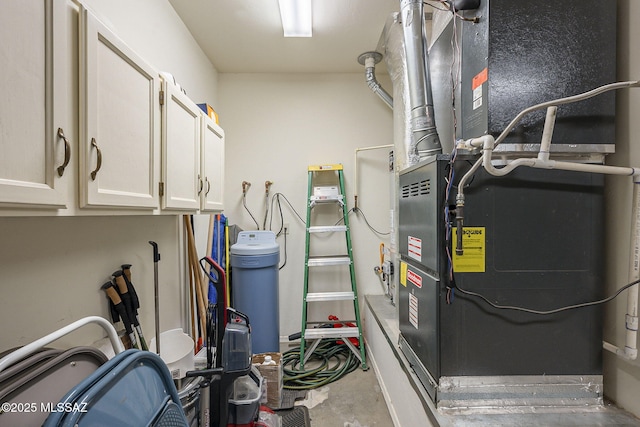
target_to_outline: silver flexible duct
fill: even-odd
[[[409,92],[410,120],[412,135],[412,148],[421,158],[443,152],[440,141],[436,130],[428,62],[428,55],[423,0],[401,0],[401,17],[403,30]]]
[[[418,163],[420,159],[416,150],[412,149],[412,134],[409,117],[410,110],[405,53],[403,38],[403,33],[399,19],[399,13],[394,13],[388,18],[377,50],[382,51],[386,66],[393,85],[393,93],[394,107],[393,112],[394,134],[394,155],[396,170],[399,171]]]
[[[389,93],[385,91],[375,77],[375,64],[379,63],[382,59],[381,53],[375,52],[365,52],[358,57],[358,61],[360,64],[365,66],[365,78],[369,88],[383,100],[389,107],[393,109],[393,99]]]

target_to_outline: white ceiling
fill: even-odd
[[[399,10],[400,0],[313,0],[313,38],[283,38],[277,0],[169,0],[196,40],[219,72],[226,73],[271,73],[310,72],[331,73],[360,72],[364,69],[357,61],[357,57],[363,52],[375,50],[386,21],[390,14]]]

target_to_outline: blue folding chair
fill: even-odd
[[[56,411],[51,413],[42,427],[105,427],[109,426],[128,427],[188,427],[189,425],[182,409],[177,391],[167,366],[157,354],[146,351],[127,350],[116,356],[71,390],[56,406]]]

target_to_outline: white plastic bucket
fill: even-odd
[[[160,339],[161,343],[160,348],[161,352],[160,357],[167,365],[173,379],[180,379],[185,377],[187,371],[194,370],[194,341],[190,336],[184,333],[182,329],[174,329],[160,333]],[[149,347],[149,351],[156,352],[155,336],[151,341]]]

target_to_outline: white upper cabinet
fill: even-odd
[[[0,5],[0,93],[2,97],[0,104],[0,207],[29,207],[64,208],[67,202],[67,186],[63,183],[73,173],[68,166],[71,158],[71,146],[66,136],[71,130],[66,116],[70,69],[66,44],[68,33],[64,1],[42,0],[1,0]]]
[[[162,208],[197,211],[200,206],[200,194],[204,188],[204,181],[199,174],[200,156],[201,122],[200,123],[201,111],[197,105],[191,100],[172,82],[163,81],[162,110],[162,185],[163,189]]]
[[[160,133],[159,78],[158,73],[105,26],[89,11],[80,4],[79,53],[80,71],[79,75],[80,125],[79,150],[79,182],[81,207],[112,207],[153,209],[159,207],[159,143]]]
[[[201,175],[204,181],[203,188],[201,192],[201,204],[200,209],[203,211],[221,211],[223,207],[224,161],[224,131],[213,120],[203,113],[202,116]]]

